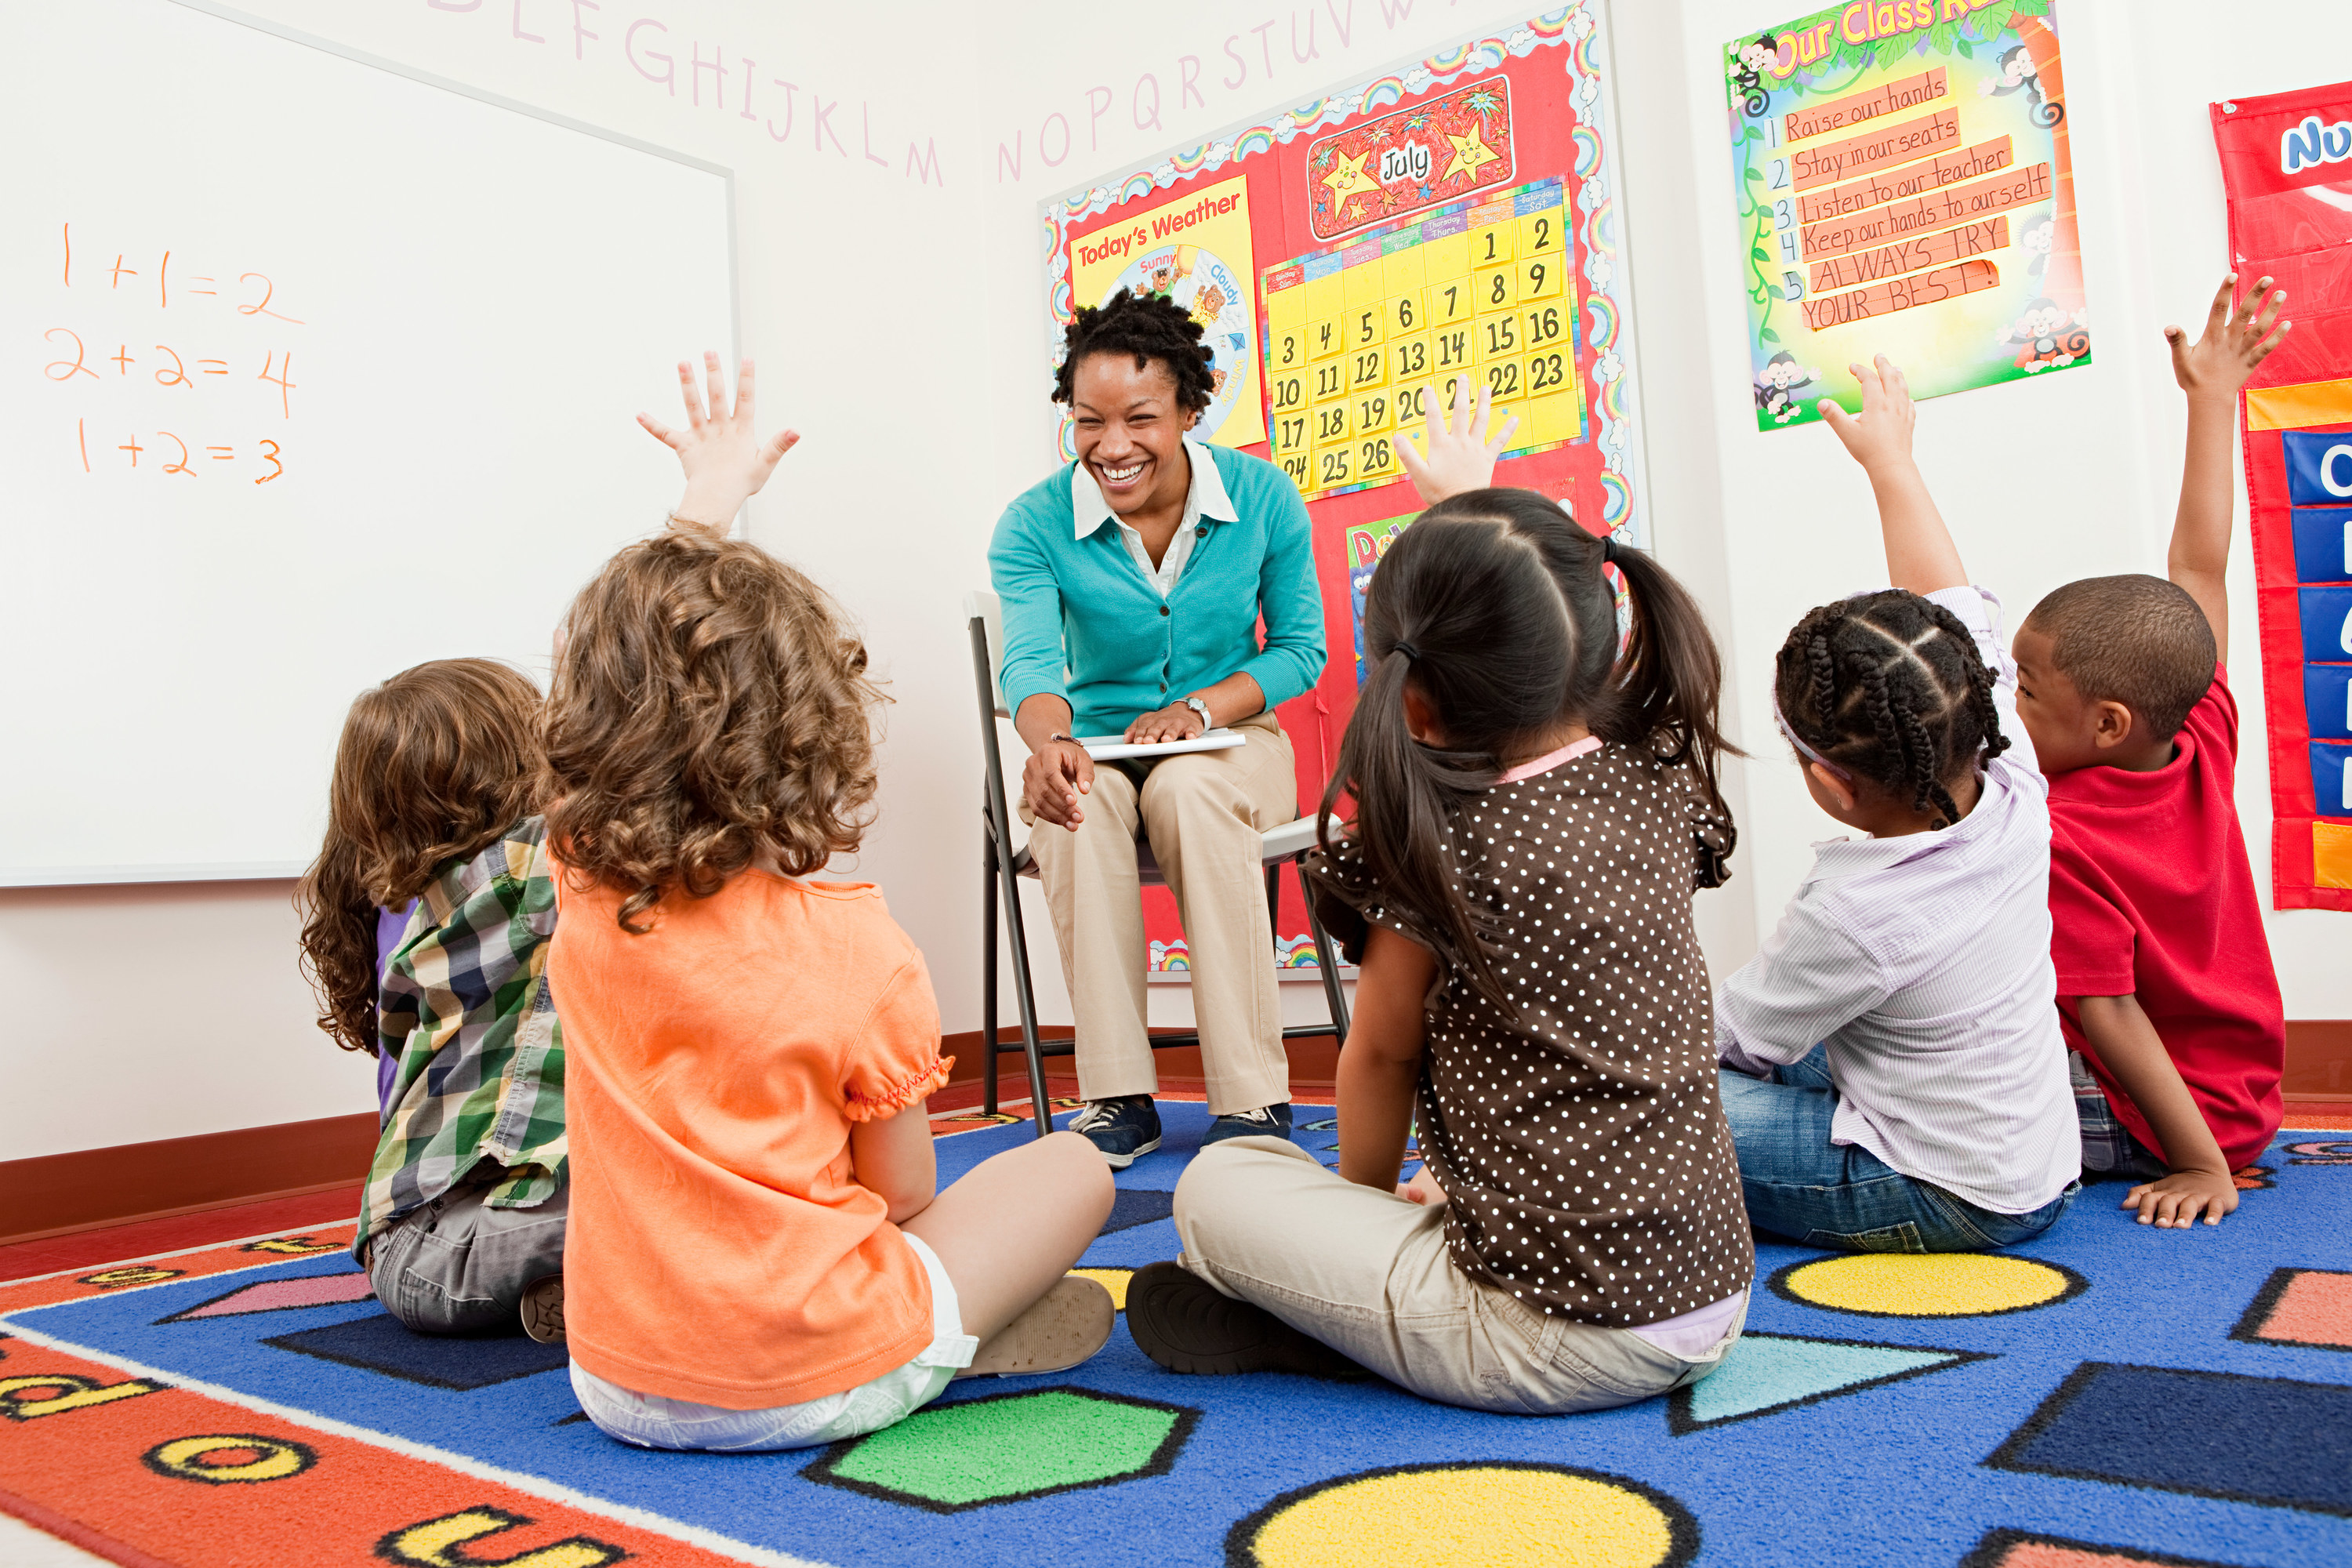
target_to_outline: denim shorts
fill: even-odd
[[[1843,1250],[1915,1253],[1981,1250],[2013,1246],[2040,1235],[2063,1214],[2080,1185],[2072,1182],[2052,1201],[2028,1213],[2006,1214],[1975,1205],[1939,1186],[1895,1170],[1864,1147],[1832,1142],[1832,1129],[1838,1099],[1822,1049],[1760,1081],[1726,1068],[1720,1075],[1724,1109],[1733,1132],[1748,1215],[1757,1227],[1811,1247]]]
[[[938,1397],[959,1370],[971,1364],[980,1342],[961,1331],[959,1303],[952,1283],[932,1249],[912,1234],[900,1233],[930,1279],[935,1337],[914,1359],[855,1388],[788,1406],[740,1410],[632,1392],[595,1376],[574,1361],[569,1368],[572,1387],[590,1420],[606,1435],[634,1446],[659,1449],[720,1452],[772,1451],[817,1447],[888,1427]]]

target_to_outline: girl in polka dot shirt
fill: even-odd
[[[1325,843],[1308,864],[1320,911],[1360,969],[1354,1026],[1339,1061],[1338,1173],[1278,1140],[1232,1139],[1194,1160],[1174,1197],[1182,1259],[1138,1272],[1128,1310],[1137,1342],[1164,1367],[1198,1373],[1276,1369],[1341,1376],[1369,1369],[1432,1398],[1486,1410],[1549,1415],[1625,1405],[1712,1373],[1740,1331],[1755,1259],[1717,1079],[1708,981],[1690,915],[1694,889],[1719,882],[1735,835],[1717,784],[1718,658],[1694,601],[1650,558],[1593,536],[1536,492],[1490,488],[1435,505],[1392,544],[1370,586],[1362,630],[1369,673],[1325,805]],[[1632,601],[1632,635],[1620,652],[1612,564]],[[1354,795],[1356,820],[1339,831],[1328,818],[1343,788]],[[1415,1121],[1423,1172],[1397,1184]]]

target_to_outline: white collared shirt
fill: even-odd
[[[1082,461],[1074,468],[1071,489],[1075,536],[1082,541],[1108,521],[1117,523],[1129,552],[1148,582],[1166,600],[1191,556],[1202,517],[1231,521],[1240,521],[1212,454],[1204,444],[1187,437],[1182,442],[1189,459],[1191,477],[1183,515],[1157,567],[1153,565],[1139,531],[1118,517],[1108,505],[1087,466]]]
[[[1979,801],[1960,821],[1942,830],[1886,838],[1843,838],[1816,845],[1816,863],[1758,954],[1724,983],[1717,1001],[1717,1044],[1725,1066],[1759,1077],[1823,1045],[1839,1097],[1831,1142],[1861,1146],[1895,1169],[1999,1214],[2027,1213],[2053,1200],[2080,1170],[2080,1147],[2050,952],[2048,786],[2014,707],[2016,668],[2001,641],[1992,595],[1967,586],[1926,595],[1961,619],[1997,675],[1993,703],[2011,748],[1981,771]]]

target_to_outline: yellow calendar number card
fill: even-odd
[[[1264,278],[1268,428],[1275,458],[1309,499],[1391,481],[1404,473],[1394,445],[1423,429],[1433,395],[1449,411],[1458,387],[1486,388],[1497,415],[1519,419],[1509,455],[1582,437],[1583,409],[1577,369],[1575,292],[1561,185],[1548,182],[1474,205],[1465,203],[1391,232],[1268,269]]]

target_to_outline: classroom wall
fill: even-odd
[[[858,616],[891,694],[879,823],[854,872],[878,880],[929,960],[949,1031],[978,1027],[976,732],[961,595],[985,582],[984,543],[998,510],[1052,465],[1036,201],[1099,174],[1517,13],[1436,0],[1320,0],[1315,8],[1234,0],[1105,14],[915,3],[889,10],[692,0],[575,7],[565,0],[406,0],[361,10],[321,0],[247,0],[257,15],[737,170],[743,345],[761,359],[770,416],[807,437],[749,513],[752,536],[810,569]],[[2186,0],[2061,0],[2095,364],[2048,381],[1980,390],[1926,405],[1920,456],[1974,571],[2020,615],[2047,588],[2081,574],[2162,567],[2182,422],[2158,327],[2196,323],[2222,265],[2223,211],[2203,105],[2211,98],[2310,84],[2352,50],[2352,16],[2319,0],[2263,0],[2223,28]],[[1624,179],[1621,198],[1641,350],[1652,513],[1660,552],[1707,604],[1730,667],[1732,730],[1759,752],[1731,780],[1744,830],[1736,881],[1701,901],[1702,931],[1718,973],[1753,952],[1832,825],[1811,806],[1771,731],[1761,677],[1788,626],[1816,601],[1884,578],[1866,489],[1825,428],[1757,434],[1748,416],[1717,46],[1788,15],[1744,0],[1616,1],[1614,51]],[[368,1064],[333,1050],[310,1026],[285,883],[0,891],[0,989],[14,1004],[0,1058],[11,1092],[0,1160],[344,1113],[372,1107]],[[2346,916],[2298,911],[2269,918],[2290,1017],[2352,1017]],[[2250,563],[2239,551],[2233,637],[2248,736],[2260,735]],[[615,500],[656,521],[676,489],[668,456],[632,428],[613,438],[644,443],[643,488]],[[2245,757],[2238,795],[2259,867],[2268,836],[2260,746]],[[1041,1004],[1049,1021],[1068,1017],[1041,906],[1031,905]],[[676,405],[665,366],[613,366],[666,418]],[[1046,166],[1037,139],[1055,113],[1070,127],[1069,152]],[[1181,986],[1154,986],[1156,1015],[1184,1016]],[[1297,1016],[1320,1011],[1314,986],[1284,987]],[[744,60],[756,61],[750,119],[740,101]]]

